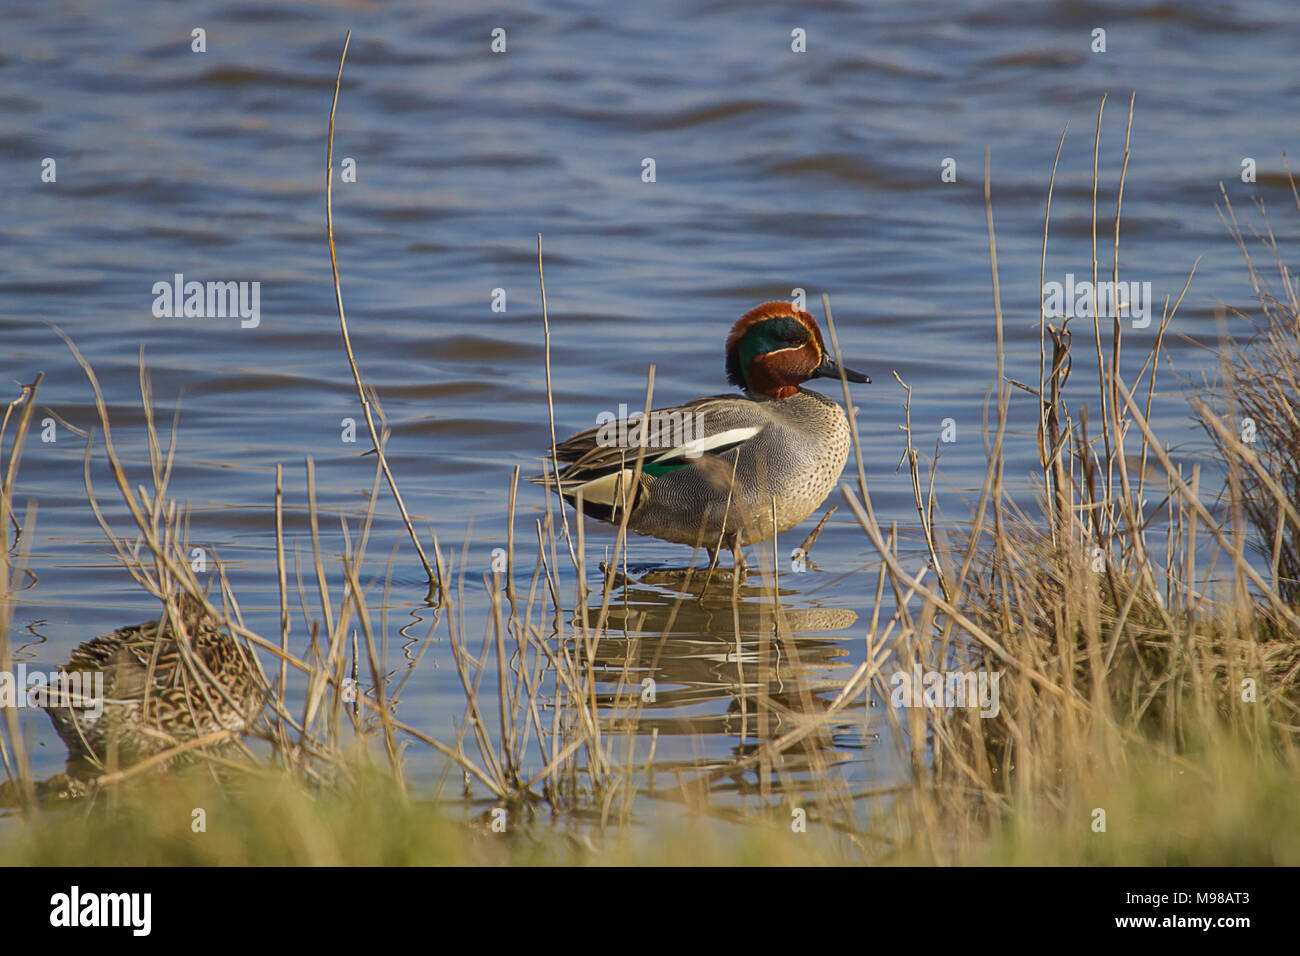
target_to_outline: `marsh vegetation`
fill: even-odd
[[[1170,386],[1163,352],[1182,297],[1166,300],[1139,375],[1122,377],[1123,330],[1118,314],[1058,322],[1041,313],[1039,380],[1019,383],[1007,377],[993,212],[985,173],[995,330],[983,484],[974,502],[944,501],[935,490],[943,462],[916,445],[906,407],[900,410],[916,514],[884,516],[874,508],[859,448],[836,504],[857,523],[874,570],[862,579],[872,613],[795,606],[782,543],[755,546],[751,580],[709,581],[697,552],[693,571],[664,588],[629,567],[625,526],[594,547],[585,525],[551,502],[541,514],[517,514],[518,469],[503,482],[505,546],[477,589],[473,564],[426,533],[402,508],[381,406],[347,350],[376,448],[365,513],[333,516],[316,507],[313,460],[305,461],[306,500],[286,501],[278,472],[274,505],[280,629],[264,634],[249,626],[220,559],[209,576],[193,570],[186,507],[169,496],[175,437],[155,422],[149,374],[141,357],[140,400],[149,466],[130,467],[116,450],[113,417],[90,365],[72,348],[94,393],[100,440],[86,442],[86,504],[139,589],[162,607],[180,595],[201,604],[258,662],[262,704],[252,735],[177,742],[200,766],[166,773],[164,762],[97,768],[87,797],[64,809],[37,785],[12,708],[0,726],[0,750],[16,815],[0,831],[0,861],[28,863],[520,863],[543,862],[752,863],[1300,863],[1294,799],[1300,702],[1298,334],[1297,286],[1261,208],[1255,235],[1244,236],[1225,193],[1224,212],[1257,295],[1256,334],[1218,343],[1222,376],[1180,386],[1214,445],[1211,468],[1177,463],[1149,424],[1152,395]],[[26,549],[37,514],[16,514],[12,491],[36,402],[39,377],[6,409],[0,439],[7,444],[0,518],[8,540],[0,564],[0,670],[11,669],[14,594],[28,585]],[[897,674],[999,674],[997,710],[946,706],[942,695],[894,707]],[[429,666],[453,668],[464,697],[453,726],[419,726],[403,717],[402,693],[414,674]],[[416,643],[390,625],[393,562],[420,560],[431,582],[427,633]],[[1011,403],[1034,408],[1038,467],[1028,496],[1015,493],[1006,471]],[[867,786],[840,771],[847,753],[890,745],[907,773],[889,786]],[[1093,208],[1093,275],[1119,276],[1123,169],[1113,218]],[[368,553],[375,513],[395,497],[418,555]],[[110,522],[91,474],[106,469],[130,522]],[[287,513],[310,530],[310,553],[297,554],[283,533]],[[319,530],[337,521],[348,547],[330,554]],[[733,741],[726,758],[694,745],[706,733]],[[486,600],[486,629],[470,632],[473,601]],[[196,806],[222,838],[192,831]],[[904,539],[923,541],[924,564],[905,552]],[[864,645],[846,665],[845,642]],[[1112,261],[1096,256],[1110,236]]]

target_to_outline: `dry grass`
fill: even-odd
[[[35,406],[35,398],[43,375],[37,375],[32,384],[21,387],[20,392],[6,407],[0,423],[0,460],[5,463],[0,491],[0,571],[0,673],[12,673],[14,662],[9,642],[15,596],[25,586],[27,558],[31,537],[25,530],[34,524],[35,508],[30,506],[23,522],[19,522],[13,511],[13,491],[21,460],[23,443],[28,431]],[[16,784],[18,798],[26,808],[33,805],[35,797],[29,764],[15,708],[4,708],[4,720],[0,722],[0,758],[9,780]],[[12,421],[14,428],[8,455],[3,455],[4,442]]]
[[[1202,502],[1202,475],[1174,466],[1147,422],[1166,337],[1182,294],[1172,304],[1166,299],[1160,325],[1136,380],[1125,382],[1120,373],[1122,329],[1117,309],[1107,332],[1099,316],[1092,327],[1100,423],[1076,412],[1065,383],[1072,365],[1070,323],[1045,324],[1041,387],[1019,386],[1042,404],[1039,446],[1042,490],[1036,511],[1025,512],[1001,489],[1001,450],[1010,392],[998,389],[997,424],[982,496],[963,546],[939,557],[953,594],[949,599],[905,574],[880,534],[863,487],[862,502],[846,487],[852,507],[884,557],[895,591],[916,588],[898,650],[901,665],[929,670],[1002,671],[1000,712],[993,717],[940,706],[906,711],[914,789],[900,807],[900,831],[908,836],[903,858],[933,862],[1300,862],[1300,844],[1274,835],[1286,827],[1286,783],[1300,767],[1296,745],[1300,623],[1289,595],[1250,562],[1242,529],[1223,528]],[[1224,441],[1228,514],[1272,515],[1273,529],[1295,511],[1278,474],[1295,467],[1300,445],[1267,463]],[[934,513],[934,500],[922,500],[914,455],[914,488],[922,515]],[[1120,205],[1116,203],[1112,276],[1117,281]],[[990,203],[989,239],[995,269],[996,256]],[[1257,373],[1255,366],[1239,368],[1239,380]],[[1282,536],[1291,547],[1298,522]],[[1093,829],[1104,810],[1106,830]]]
[[[1232,314],[1253,330],[1251,335],[1239,343],[1221,327],[1220,363],[1222,374],[1218,381],[1205,384],[1193,403],[1220,459],[1231,463],[1229,488],[1234,508],[1238,507],[1255,532],[1255,546],[1268,564],[1272,588],[1290,605],[1300,604],[1300,516],[1295,507],[1300,501],[1300,300],[1295,277],[1285,262],[1262,202],[1255,200],[1263,234],[1251,223],[1251,233],[1277,272],[1271,283],[1257,267],[1225,190],[1221,217],[1242,253],[1259,315],[1253,317],[1234,309]],[[1291,178],[1292,197],[1300,211],[1300,196]]]

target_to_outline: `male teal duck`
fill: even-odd
[[[83,699],[71,700],[52,698],[44,707],[69,751],[68,775],[86,780],[114,765],[125,767],[185,742],[222,730],[244,733],[262,705],[259,684],[250,654],[211,617],[200,602],[183,593],[175,598],[181,626],[174,625],[169,611],[162,618],[123,628],[79,645],[61,671],[81,673]],[[85,697],[95,675],[102,676],[103,700],[93,701]]]
[[[869,376],[837,365],[827,350],[814,317],[788,302],[767,302],[747,312],[732,328],[725,345],[727,379],[745,393],[700,398],[683,405],[617,419],[605,414],[598,426],[576,434],[557,446],[560,495],[592,517],[618,525],[627,506],[627,528],[639,534],[707,549],[711,566],[722,549],[732,550],[738,568],[744,567],[741,546],[768,539],[799,524],[823,503],[840,478],[852,441],[845,414],[837,403],[800,385],[818,376],[868,384]],[[642,446],[645,450],[639,482],[629,494]],[[550,475],[533,480],[554,489],[558,485]]]

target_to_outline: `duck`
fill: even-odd
[[[823,503],[840,479],[853,441],[848,422],[841,405],[802,384],[816,378],[844,379],[854,383],[870,383],[869,375],[840,366],[827,350],[814,316],[786,301],[771,301],[749,310],[732,326],[725,343],[725,378],[742,392],[699,398],[681,405],[618,417],[607,412],[597,417],[597,426],[578,433],[553,447],[553,456],[564,468],[533,478],[593,519],[626,527],[637,534],[707,550],[711,570],[722,552],[730,550],[737,573],[744,572],[743,546],[768,540],[797,526]]]
[[[110,768],[131,766],[184,743],[225,729],[236,736],[247,732],[263,701],[258,673],[250,651],[239,644],[208,612],[203,602],[184,592],[174,599],[179,628],[165,605],[162,617],[117,630],[79,645],[60,669],[73,693],[62,693],[52,684],[42,705],[69,752],[67,774],[76,781],[89,781]],[[192,753],[170,759],[163,764],[192,763]]]

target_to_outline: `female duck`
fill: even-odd
[[[128,766],[192,740],[222,730],[245,733],[262,704],[252,656],[211,617],[201,603],[185,593],[176,594],[175,606],[181,620],[178,628],[169,609],[161,618],[121,629],[78,646],[61,671],[80,674],[81,693],[71,701],[53,693],[45,708],[69,751],[68,776],[78,780],[90,779],[114,765]]]

